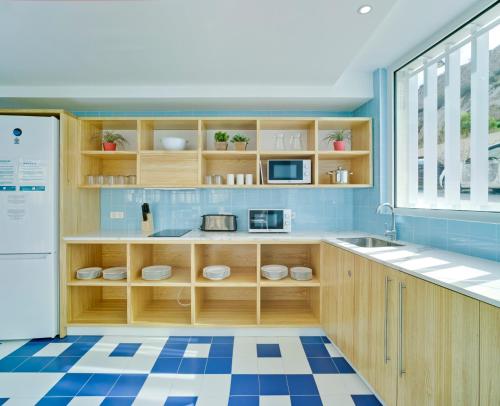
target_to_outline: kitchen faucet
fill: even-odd
[[[377,208],[377,213],[381,215],[384,207],[388,207],[390,209],[392,217],[392,226],[390,230],[388,227],[388,223],[385,223],[386,229],[384,233],[385,236],[390,238],[392,240],[396,240],[397,238],[397,234],[395,218],[394,207],[389,203],[381,203]]]

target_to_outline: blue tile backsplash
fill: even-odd
[[[406,241],[484,258],[492,260],[500,261],[500,224],[411,216],[401,216],[396,216],[398,235],[399,239]],[[378,203],[391,200],[385,195],[387,178],[385,162],[386,162],[387,124],[387,72],[381,69],[374,72],[374,99],[354,111],[353,116],[373,116],[374,132],[374,189],[353,190],[353,229],[376,234],[382,234],[385,228],[384,223],[390,222],[390,216],[375,214]]]
[[[103,189],[101,193],[101,228],[105,231],[122,231],[135,232],[140,230],[141,214],[140,205],[145,202],[150,203],[156,230],[168,228],[198,228],[201,223],[201,215],[208,214],[230,213],[238,216],[238,230],[248,230],[247,211],[250,208],[288,208],[294,211],[295,217],[292,223],[292,231],[306,231],[351,230],[353,225],[352,211],[353,203],[353,191],[347,190],[317,189],[260,189],[244,190],[212,189],[176,190],[145,190],[137,189],[117,190]],[[124,219],[110,219],[110,211],[124,211]]]

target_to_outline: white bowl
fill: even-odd
[[[160,140],[165,150],[175,150],[173,151],[183,150],[186,148],[187,142],[185,139],[177,137],[164,137]]]
[[[89,268],[84,268],[76,270],[76,278],[79,279],[95,279],[101,277],[102,273],[102,268],[100,267],[87,267]]]
[[[125,267],[109,267],[111,268],[104,269],[103,272],[103,279],[110,280],[119,280],[126,279],[127,275],[127,268]]]
[[[151,266],[147,266],[142,269],[142,280],[161,280],[170,278],[172,275],[172,267],[168,265],[155,265]]]
[[[271,280],[279,280],[284,278],[288,276],[288,267],[283,265],[265,265],[261,267],[261,275],[265,278]]]
[[[291,278],[295,280],[302,281],[306,281],[311,280],[313,275],[312,270],[312,269],[308,267],[304,267],[298,266],[296,267],[292,267],[290,270]]]
[[[204,278],[211,280],[217,281],[218,280],[222,280],[230,276],[230,267],[223,265],[211,265],[213,266],[208,266],[203,268],[203,274]]]

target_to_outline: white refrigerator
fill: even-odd
[[[59,294],[58,283],[58,251],[59,233],[58,229],[59,163],[59,120],[53,117],[11,116],[0,116],[0,340],[54,337],[58,332]]]

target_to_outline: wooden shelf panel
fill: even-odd
[[[366,150],[356,150],[354,151],[319,151],[319,158],[320,160],[325,159],[346,159],[363,156],[366,156],[370,154],[370,151]]]
[[[101,159],[114,160],[132,160],[136,159],[137,155],[137,151],[100,151],[86,150],[81,152],[83,156],[92,157]]]
[[[189,306],[183,307],[178,304],[176,300],[154,300],[149,302],[135,312],[133,317],[132,324],[146,324],[163,325],[167,324],[180,325],[187,325],[191,324],[191,307]]]
[[[224,325],[238,326],[243,325],[257,325],[256,301],[248,300],[209,300],[200,304],[200,309],[195,321],[195,324],[200,325],[211,325],[215,326]]]
[[[100,278],[88,280],[81,280],[73,279],[68,282],[67,283],[68,286],[127,286],[127,281],[126,279],[122,280],[106,280],[101,277]]]
[[[230,287],[245,286],[252,287],[257,285],[257,272],[256,267],[231,267],[231,275],[227,278],[223,280],[219,281],[212,281],[207,279],[202,276],[202,269],[200,269],[196,279],[196,286],[225,286]]]
[[[261,311],[260,324],[265,325],[282,326],[286,325],[309,326],[320,326],[320,321],[314,314],[309,304],[305,301],[286,300],[272,301],[265,301],[261,302]]]
[[[164,150],[142,150],[139,152],[139,156],[143,157],[144,156],[164,156],[172,158],[175,158],[176,156],[183,157],[188,156],[192,157],[196,157],[198,153],[198,150],[182,150],[178,151]]]
[[[306,157],[310,157],[315,155],[315,150],[305,150],[303,151],[260,151],[260,159],[271,159],[273,158],[278,159],[295,158]]]
[[[202,154],[203,158],[207,160],[256,160],[257,156],[257,151],[234,151],[228,150],[230,151],[203,151]]]
[[[265,287],[319,287],[320,283],[319,279],[314,274],[312,280],[306,281],[298,281],[293,279],[289,276],[285,278],[278,281],[272,281],[265,278],[261,276],[260,286]]]
[[[191,286],[191,277],[190,268],[179,268],[173,267],[172,272],[172,276],[167,279],[156,281],[147,281],[139,278],[135,278],[131,279],[131,285],[134,286]]]

